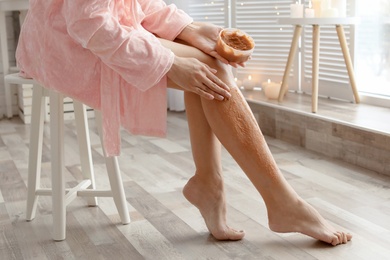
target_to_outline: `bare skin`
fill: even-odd
[[[300,198],[281,174],[250,109],[241,93],[235,84],[229,67],[199,50],[189,46],[161,39],[162,44],[173,51],[176,56],[174,64],[168,74],[168,85],[173,88],[184,90],[193,155],[196,168],[195,174],[188,182],[183,190],[184,196],[199,209],[211,234],[218,240],[238,240],[243,238],[245,233],[229,227],[226,222],[226,200],[222,177],[221,154],[221,142],[237,162],[264,199],[267,209],[270,229],[276,232],[298,232],[333,245],[346,243],[353,237],[349,234],[335,229],[310,205]],[[191,67],[195,60],[208,65],[196,64],[197,68],[195,75],[191,75]]]

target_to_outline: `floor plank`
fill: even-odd
[[[246,230],[245,240],[234,242],[218,242],[209,235],[199,211],[186,201],[181,192],[183,186],[194,172],[185,113],[168,112],[168,134],[166,139],[130,135],[122,131],[122,154],[119,158],[124,186],[132,222],[123,226],[111,198],[100,198],[98,207],[88,207],[84,199],[77,199],[67,207],[67,240],[60,242],[53,242],[52,237],[51,198],[39,197],[36,219],[30,222],[25,221],[25,202],[27,194],[27,165],[30,128],[18,119],[0,120],[0,259],[167,259],[171,260],[180,259],[390,259],[390,178],[355,166],[320,155],[272,138],[267,137],[267,142],[283,174],[297,192],[334,225],[351,232],[354,236],[353,241],[346,245],[332,247],[300,234],[277,234],[269,230],[266,208],[260,196],[228,153],[223,149],[222,158],[228,205],[228,221],[234,228]],[[66,175],[65,179],[68,187],[72,187],[82,178],[78,153],[74,122],[68,121],[65,128],[66,149],[65,153]],[[92,119],[90,120],[92,150],[97,187],[108,188],[108,180],[98,136]],[[41,186],[50,187],[50,154],[48,129],[46,125],[44,141]]]

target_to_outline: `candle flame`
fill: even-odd
[[[311,10],[312,6],[312,1],[309,1],[309,7]]]
[[[271,80],[269,78],[267,82],[270,83],[271,83]]]
[[[235,77],[234,79],[236,83],[238,79]]]
[[[248,77],[248,80],[252,80],[252,76],[250,74]]]

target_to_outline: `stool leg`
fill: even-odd
[[[91,184],[90,189],[96,189],[94,174],[92,157],[91,152],[91,148],[89,132],[88,121],[86,107],[85,105],[75,100],[73,100],[76,123],[78,141],[80,154],[81,168],[84,179],[91,179]],[[98,204],[96,197],[88,197],[88,206],[97,206]]]
[[[320,39],[320,29],[319,25],[313,25],[313,45],[312,50],[313,48],[312,65],[312,112],[316,114],[318,107],[318,95],[319,75],[319,59]]]
[[[118,160],[117,162],[117,157],[107,157],[103,146],[103,152],[104,156],[110,183],[113,198],[122,222],[122,224],[126,224],[130,223],[130,217],[128,211],[126,199],[122,181],[121,174],[119,167]],[[101,113],[95,110],[95,116],[98,130],[102,145],[103,145],[103,138],[102,124]]]
[[[296,25],[294,31],[294,33],[289,53],[286,66],[284,72],[283,79],[281,87],[278,98],[278,102],[282,102],[288,87],[288,80],[291,68],[293,64],[296,52],[297,52],[299,41],[302,31],[302,26],[300,25]]]
[[[336,29],[338,37],[342,51],[345,62],[349,77],[351,86],[355,100],[356,103],[360,103],[360,99],[356,84],[355,76],[350,54],[345,36],[344,30],[342,25],[336,25]]]
[[[23,25],[25,18],[27,14],[27,10],[21,10],[19,16],[19,21],[20,27]]]
[[[13,117],[12,104],[11,84],[7,83],[4,84],[5,96],[6,110],[6,114],[7,118],[11,118]]]
[[[36,195],[36,191],[40,186],[40,178],[41,168],[42,152],[43,134],[43,130],[44,106],[43,102],[44,96],[44,91],[42,87],[38,85],[33,85],[32,110],[31,126],[30,137],[29,151],[28,174],[28,192],[27,199],[26,220],[29,221],[33,220],[35,217],[38,195]]]
[[[59,241],[64,240],[66,236],[66,215],[65,192],[64,178],[63,174],[64,164],[64,147],[63,143],[64,133],[63,95],[54,91],[50,91],[50,128],[51,150],[52,190],[53,237],[54,240]]]

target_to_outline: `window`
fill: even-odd
[[[359,0],[357,4],[357,15],[361,17],[361,21],[356,30],[356,50],[355,71],[356,71],[359,90],[365,93],[373,94],[390,97],[390,1],[386,0],[373,0],[369,1],[363,0]]]
[[[232,2],[232,22],[231,26],[243,30],[253,37],[256,45],[252,58],[246,65],[246,68],[237,70],[237,78],[244,78],[250,75],[257,82],[262,82],[271,79],[272,81],[279,82],[282,80],[287,59],[293,34],[293,27],[289,25],[280,25],[276,22],[278,18],[290,16],[290,7],[291,1],[253,1],[237,0]],[[296,62],[291,71],[289,82],[290,90],[298,87],[298,70],[294,69],[299,67]]]
[[[258,1],[254,0],[250,1],[237,0],[225,1],[220,0],[214,1],[202,0],[204,1],[189,0],[188,5],[188,11],[194,20],[212,22],[223,27],[230,27],[239,28],[245,31],[253,37],[255,41],[256,47],[251,61],[247,62],[246,67],[237,69],[236,74],[238,78],[243,79],[251,75],[256,82],[261,82],[270,79],[273,81],[281,81],[283,76],[284,68],[287,58],[290,44],[293,32],[293,26],[279,25],[276,22],[279,17],[288,17],[290,8],[291,1]],[[297,73],[291,73],[292,80],[297,82]]]
[[[196,20],[213,22],[221,26],[239,28],[247,32],[254,38],[256,45],[252,60],[248,62],[246,68],[240,68],[236,70],[237,77],[242,79],[250,75],[256,82],[261,82],[269,78],[273,81],[281,81],[286,63],[293,32],[293,26],[277,24],[277,18],[290,17],[290,4],[297,2],[290,0],[281,1],[263,0],[234,0],[218,1],[205,0],[201,1],[189,0],[187,12]],[[347,16],[361,16],[361,22],[355,26],[343,26],[354,65],[358,89],[362,94],[368,93],[390,97],[390,0],[347,0]],[[344,99],[353,100],[352,91],[350,87],[349,79],[335,29],[331,27],[321,26],[320,45],[320,59],[319,90],[321,95]],[[304,26],[300,51],[296,56],[296,61],[290,73],[289,84],[289,90],[299,90],[310,93],[311,89],[311,68],[312,30],[311,26]],[[300,0],[307,6],[310,0]]]
[[[227,27],[229,23],[229,11],[230,6],[228,2],[229,1],[219,0],[210,1],[206,0],[189,0],[189,5],[188,9],[190,14],[195,21],[203,21],[213,23],[223,27]]]

